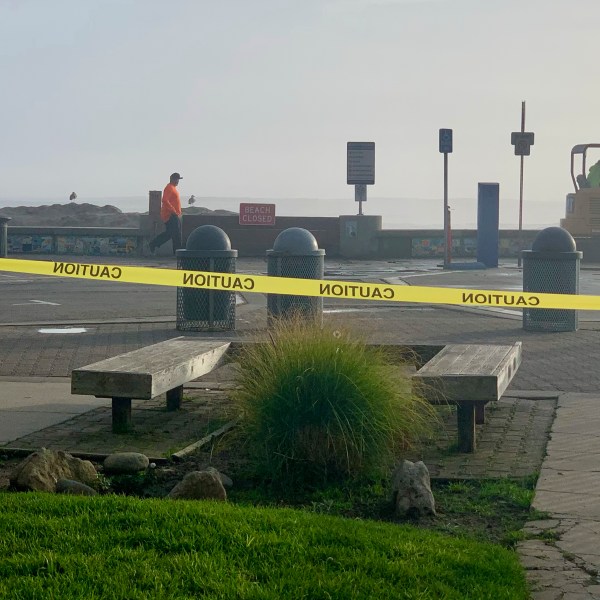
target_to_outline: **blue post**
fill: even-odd
[[[478,183],[478,203],[477,226],[477,261],[483,263],[487,268],[498,267],[499,243],[499,183]]]

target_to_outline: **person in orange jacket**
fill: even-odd
[[[180,195],[177,187],[179,182],[182,178],[179,173],[173,173],[170,177],[170,181],[164,189],[161,201],[161,219],[165,224],[165,231],[159,234],[149,242],[149,248],[151,253],[155,252],[156,248],[161,246],[171,238],[173,245],[173,254],[182,247],[182,237],[181,208]]]

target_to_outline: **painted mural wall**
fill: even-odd
[[[412,238],[412,257],[417,258],[443,258],[445,249],[444,242],[444,237],[422,237]],[[474,257],[477,253],[477,242],[476,238],[470,238],[454,238],[452,241],[452,255],[459,257]]]
[[[101,235],[64,235],[41,232],[28,234],[25,230],[12,234],[9,227],[8,242],[8,254],[48,254],[94,256],[108,256],[142,254],[143,233],[138,236],[129,232],[112,235],[104,230]],[[444,241],[443,232],[423,232],[399,231],[393,236],[388,235],[378,240],[379,248],[371,257],[424,258],[440,259],[444,257]],[[264,255],[265,249],[272,247],[274,233],[269,230],[254,231],[244,237],[234,230],[231,237],[235,248],[239,251],[241,256],[251,256]],[[523,234],[523,241],[519,244],[519,237],[512,232],[507,235],[501,232],[499,242],[499,256],[503,258],[517,257],[520,249],[529,249],[537,233],[529,231]],[[458,258],[475,258],[477,254],[477,238],[470,232],[453,236],[452,256]],[[339,249],[332,240],[335,236],[331,232],[331,239],[326,238],[324,244],[329,240],[328,256],[339,256]]]
[[[8,235],[7,244],[9,254],[29,253],[40,254],[49,254],[53,252],[53,236],[21,235]]]
[[[40,235],[12,235],[8,234],[8,254],[63,254],[96,256],[127,255],[137,252],[138,240],[135,236],[62,236]]]
[[[411,239],[412,258],[444,258],[444,237],[440,236],[433,236],[431,237],[416,237]],[[531,248],[532,239],[524,239],[521,244],[517,237],[501,237],[499,240],[499,256],[505,258],[518,256],[520,250]],[[461,237],[452,239],[452,255],[460,258],[477,257],[477,239],[474,237]]]

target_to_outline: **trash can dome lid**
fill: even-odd
[[[568,231],[560,227],[548,227],[541,231],[536,237],[532,245],[532,250],[538,252],[572,252],[576,251],[576,244],[574,239]]]
[[[204,251],[211,252],[216,251],[231,250],[231,243],[229,237],[221,228],[211,225],[202,225],[193,230],[188,237],[186,244],[186,250],[195,251]]]
[[[283,230],[276,238],[273,245],[273,251],[282,252],[298,255],[314,252],[318,250],[318,245],[316,239],[311,232],[305,229],[297,227],[294,227]]]

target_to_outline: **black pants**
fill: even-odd
[[[159,247],[169,240],[172,240],[173,248],[173,253],[182,247],[182,235],[181,218],[173,213],[165,225],[165,231],[161,233],[149,242],[151,248]]]

